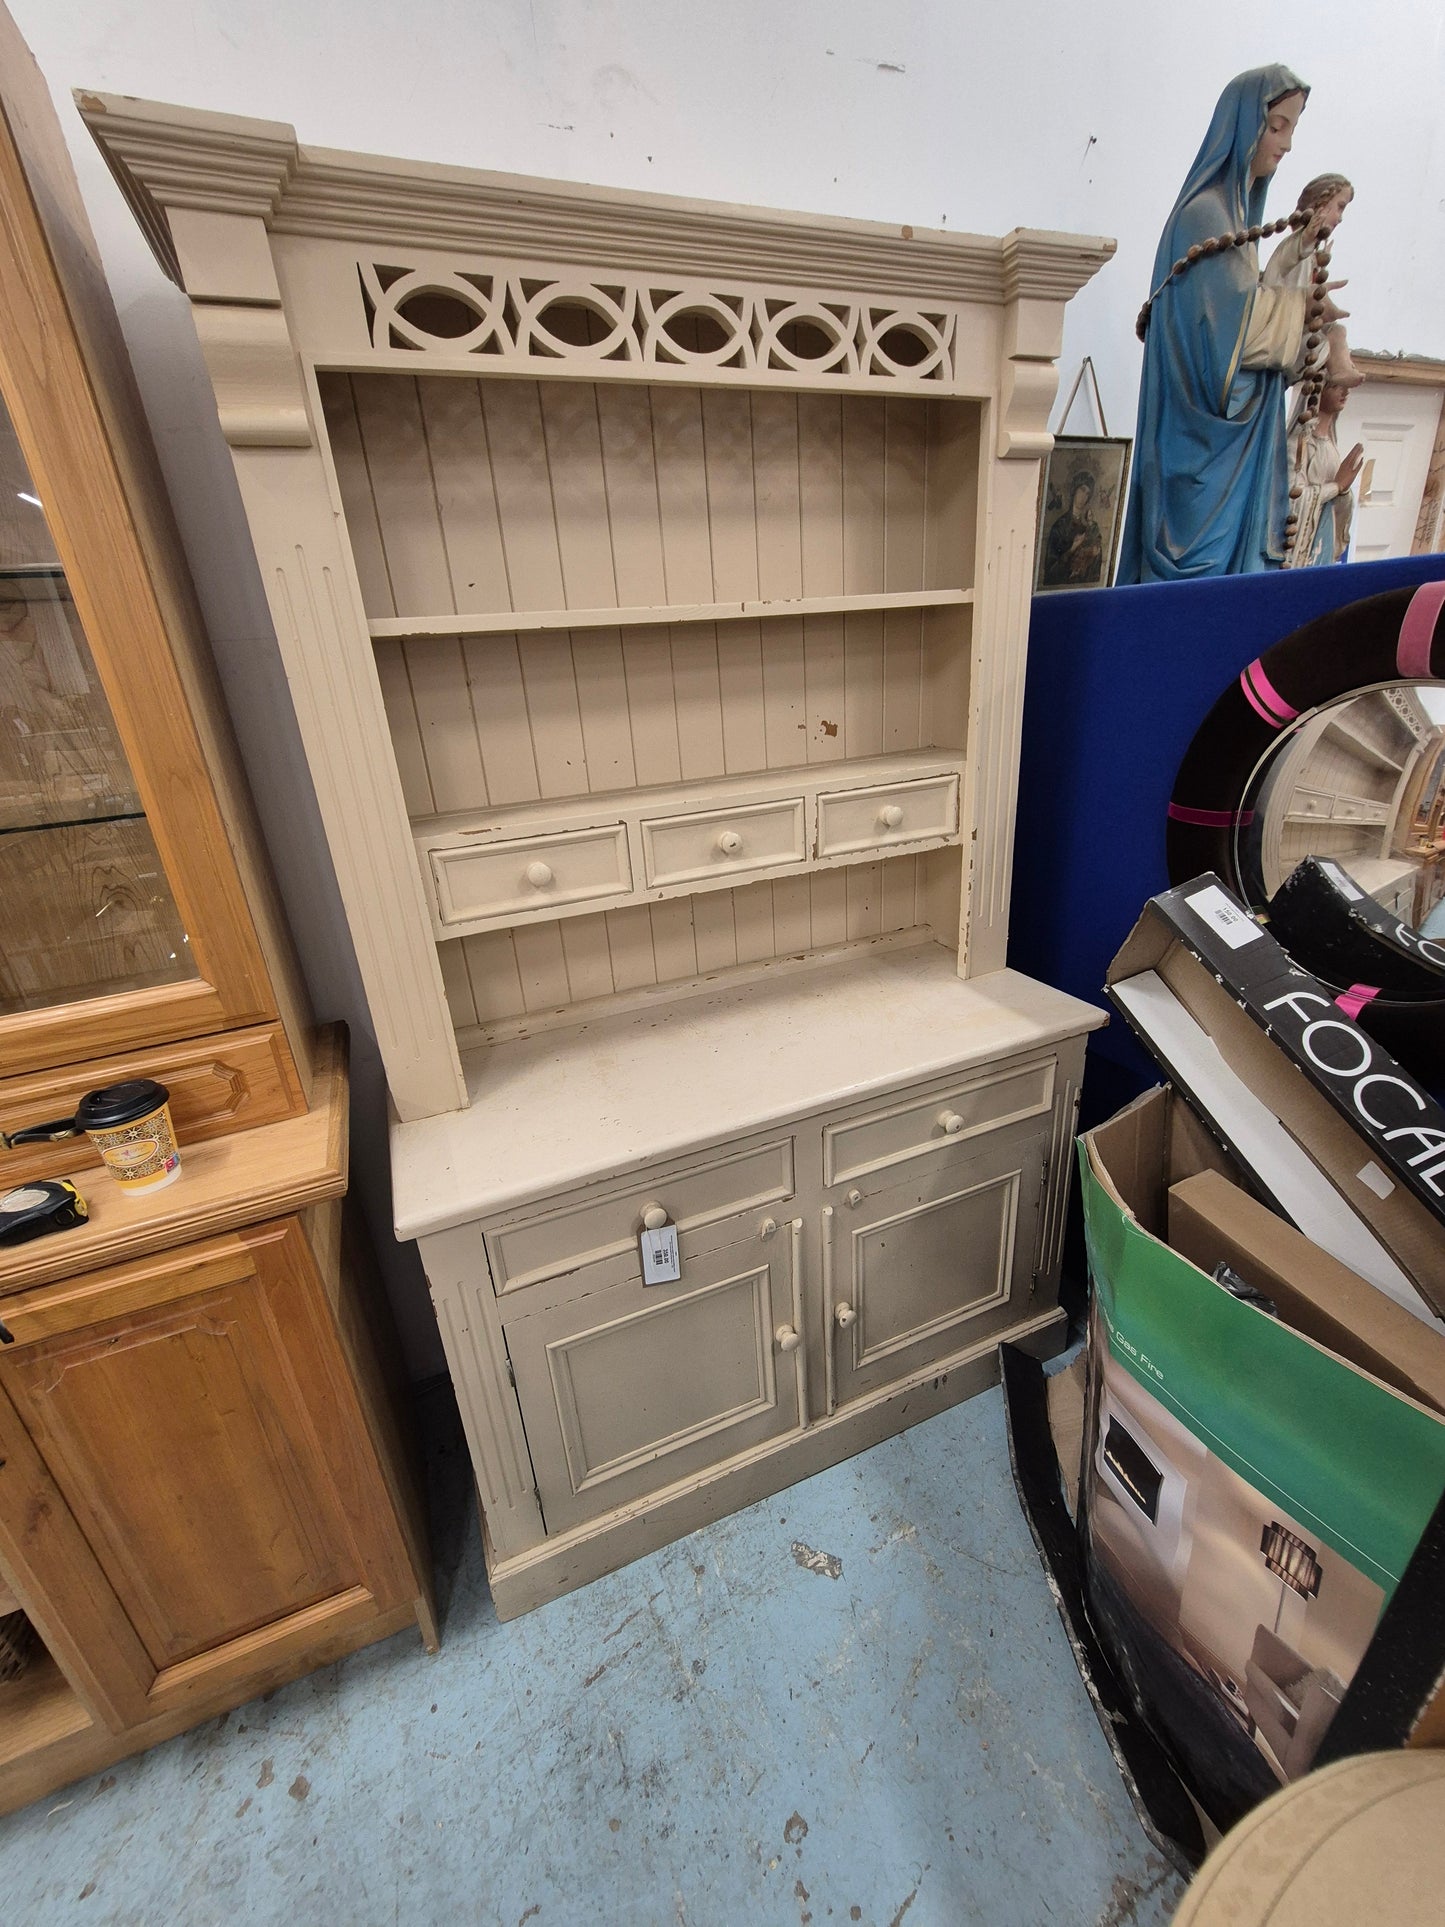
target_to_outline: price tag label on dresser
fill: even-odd
[[[669,1221],[655,1227],[644,1227],[639,1235],[643,1285],[648,1286],[680,1281],[681,1269],[677,1225]]]

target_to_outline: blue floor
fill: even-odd
[[[376,1927],[398,1922],[553,1927],[853,1927],[1042,1927],[1152,1927],[1168,1919],[1182,1888],[1140,1830],[1077,1676],[1010,1481],[1000,1394],[992,1392],[506,1627],[496,1623],[485,1585],[460,1436],[433,1412],[438,1554],[446,1613],[443,1651],[431,1660],[404,1634],[0,1822],[0,1918],[16,1927],[145,1923]]]

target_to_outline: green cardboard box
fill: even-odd
[[[1171,1188],[1207,1172],[1254,1193],[1271,1191],[1209,1111],[1210,1054],[1219,1042],[1221,1071],[1248,1084],[1253,1056],[1294,1107],[1290,1146],[1311,1156],[1314,1095],[1267,1031],[1245,1017],[1225,975],[1181,946],[1178,930],[1147,914],[1117,960],[1133,975],[1146,968],[1182,997],[1195,1030],[1186,1100],[1170,1086],[1152,1091],[1079,1140],[1082,1197],[1093,1292],[1080,1520],[1091,1619],[1150,1727],[1215,1825],[1224,1826],[1313,1763],[1445,1493],[1445,1418],[1400,1387],[1445,1383],[1445,1329],[1418,1287],[1437,1293],[1438,1263],[1422,1257],[1417,1222],[1368,1226],[1390,1261],[1383,1281],[1367,1284],[1337,1259],[1315,1279],[1295,1232],[1283,1241],[1268,1232],[1280,1219],[1252,1204],[1231,1228],[1231,1260],[1249,1283],[1251,1236],[1260,1251],[1260,1272],[1288,1278],[1274,1314],[1234,1294],[1168,1244]],[[1411,1657],[1432,1683],[1445,1673],[1445,1617],[1435,1611],[1430,1655]],[[1312,1165],[1322,1183],[1341,1158],[1338,1110],[1328,1115],[1328,1155]],[[1360,1362],[1397,1360],[1390,1384]],[[1219,1013],[1234,1035],[1223,1041],[1211,1020]]]

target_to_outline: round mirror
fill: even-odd
[[[1235,824],[1236,870],[1247,897],[1258,906],[1272,900],[1306,857],[1332,861],[1364,895],[1415,929],[1424,928],[1445,897],[1445,824],[1445,687],[1428,683],[1395,683],[1363,691],[1299,717],[1264,754],[1247,788],[1252,800],[1251,820]]]
[[[1175,779],[1166,825],[1167,869],[1175,885],[1211,870],[1258,912],[1297,964],[1333,991],[1337,1002],[1431,1088],[1445,1089],[1445,796],[1445,577],[1346,604],[1308,622],[1262,652],[1220,695],[1192,739]]]

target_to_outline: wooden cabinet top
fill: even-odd
[[[144,1198],[126,1197],[104,1171],[80,1171],[78,1182],[90,1213],[85,1225],[0,1251],[0,1303],[8,1295],[237,1227],[299,1211],[347,1190],[348,1090],[345,1033],[339,1026],[319,1033],[310,1109],[301,1115],[196,1144],[181,1144],[182,1174],[177,1182]]]
[[[1106,1022],[1104,1011],[1008,970],[960,983],[950,954],[935,944],[872,954],[611,1016],[572,1032],[546,1032],[463,1057],[477,1099],[464,1114],[394,1125],[391,1145],[397,1236],[415,1237],[503,1210],[530,1197],[595,1182],[883,1091],[1050,1046]]]

